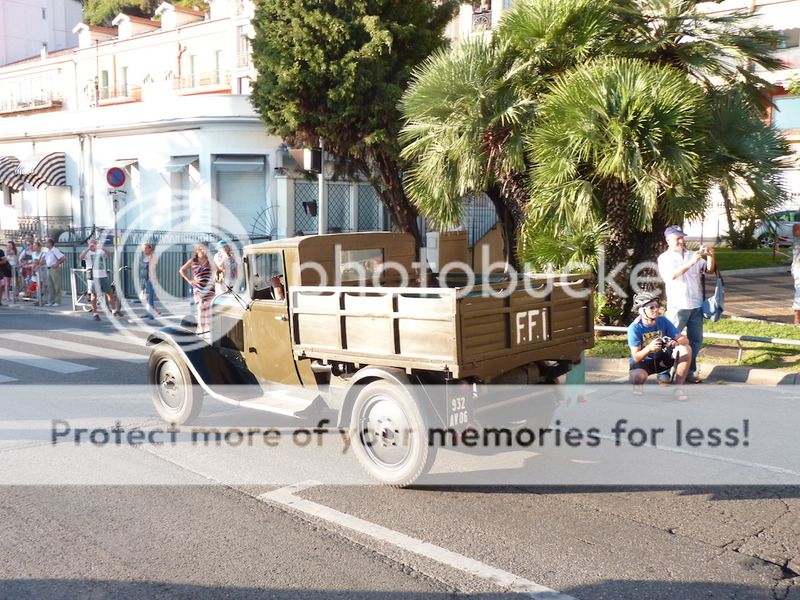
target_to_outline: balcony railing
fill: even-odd
[[[114,103],[120,101],[138,101],[142,99],[142,92],[140,86],[130,85],[124,85],[120,86],[110,86],[100,87],[98,91],[99,97],[99,102],[102,104]]]
[[[198,90],[204,88],[214,88],[219,89],[226,88],[230,88],[231,83],[231,78],[230,73],[221,71],[213,71],[209,72],[199,73],[185,75],[173,78],[173,89],[178,90]]]
[[[22,96],[17,96],[10,94],[0,98],[0,113],[10,113],[21,112],[61,107],[63,103],[63,99],[61,95],[51,91],[42,90],[41,93]]]

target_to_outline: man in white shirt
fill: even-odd
[[[229,243],[223,239],[216,244],[217,251],[214,257],[214,263],[219,270],[217,277],[215,288],[216,294],[221,294],[233,288],[238,280],[240,260]]]
[[[685,248],[685,234],[678,226],[674,225],[666,228],[665,233],[668,249],[658,257],[658,269],[660,277],[664,280],[667,303],[667,316],[681,332],[685,327],[692,351],[692,357],[687,382],[701,383],[697,370],[696,358],[702,346],[703,338],[703,316],[702,312],[703,294],[701,274],[704,270],[714,271],[714,249],[701,245],[698,253]]]
[[[99,249],[96,239],[89,239],[88,248],[81,253],[80,259],[85,261],[88,282],[91,292],[90,299],[92,307],[93,319],[99,322],[100,318],[97,312],[97,293],[103,293],[108,307],[114,316],[121,316],[121,312],[116,308],[115,296],[109,281],[106,265],[107,259],[111,256],[111,252],[106,249],[100,244]]]
[[[47,250],[45,251],[44,258],[47,269],[47,293],[48,295],[47,306],[59,306],[61,301],[62,288],[61,287],[61,266],[66,260],[66,256],[56,247],[53,239],[49,238],[46,242]]]

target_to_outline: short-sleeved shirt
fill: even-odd
[[[701,275],[706,266],[705,258],[700,260],[689,268],[684,274],[674,279],[671,278],[671,274],[684,264],[690,262],[696,253],[690,250],[677,251],[669,249],[658,257],[658,269],[660,277],[664,280],[668,310],[689,309],[699,308],[703,302],[703,295]]]
[[[628,327],[627,335],[628,339],[628,344],[631,349],[642,348],[650,343],[653,339],[665,336],[675,339],[680,335],[679,331],[669,319],[663,316],[658,316],[652,326],[648,327],[639,318]],[[653,360],[653,355],[649,355],[642,360]],[[633,358],[631,354],[630,363],[633,364]]]
[[[54,246],[52,249],[45,251],[45,256],[46,266],[49,268],[54,268],[58,262],[64,255],[59,249]]]
[[[106,262],[107,258],[105,252],[102,250],[96,250],[93,252],[89,250],[85,256],[86,268],[92,270],[93,279],[99,279],[107,277],[107,271]]]

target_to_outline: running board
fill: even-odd
[[[263,397],[239,401],[239,406],[256,410],[302,419],[312,418],[318,415],[322,415],[331,410],[317,392],[280,390],[266,391]]]

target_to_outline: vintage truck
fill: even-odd
[[[459,431],[480,426],[480,411],[492,407],[491,384],[522,384],[529,393],[521,400],[523,413],[537,416],[547,425],[553,409],[552,400],[539,407],[535,384],[554,383],[580,359],[582,351],[594,345],[591,275],[527,275],[516,280],[517,290],[510,291],[511,279],[499,272],[470,282],[462,271],[440,276],[416,271],[414,238],[400,233],[371,232],[298,237],[247,246],[243,251],[243,286],[217,296],[212,305],[210,332],[204,335],[186,327],[165,327],[149,335],[148,377],[156,410],[165,421],[182,425],[198,415],[204,395],[232,404],[315,421],[323,415],[333,424],[350,432],[353,450],[367,471],[385,484],[401,487],[412,483],[431,466],[437,449],[425,432],[443,427]]]

